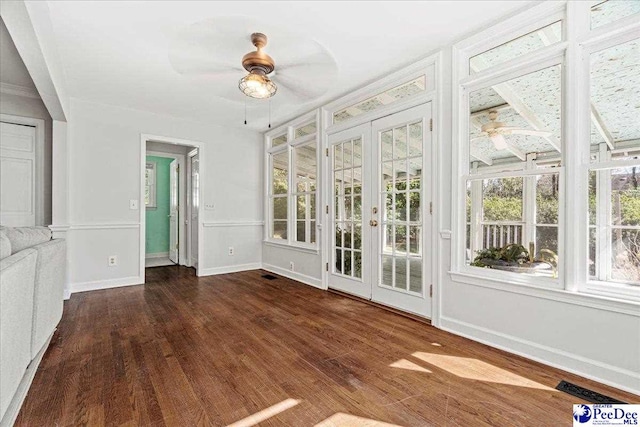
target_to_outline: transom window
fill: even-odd
[[[335,124],[343,122],[368,112],[377,110],[381,108],[403,99],[409,98],[426,90],[426,76],[422,75],[406,82],[348,107],[333,113],[333,123]]]

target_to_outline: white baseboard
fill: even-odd
[[[535,361],[547,365],[638,395],[640,395],[640,374],[598,361],[586,358],[557,349],[474,325],[444,316],[440,317],[440,328],[446,331]]]
[[[322,280],[298,272],[292,271],[276,266],[268,264],[262,264],[262,269],[300,282],[323,290],[325,289],[322,285]]]
[[[134,276],[129,277],[120,278],[104,280],[86,282],[74,283],[71,284],[69,289],[70,293],[74,293],[113,288],[121,287],[144,284],[144,277]]]
[[[198,277],[223,274],[252,270],[261,269],[261,263],[249,263],[247,264],[242,264],[210,268],[202,269],[198,269]]]
[[[3,417],[0,421],[0,427],[9,427],[13,426],[15,421],[19,414],[20,410],[35,376],[38,367],[48,347],[55,332],[55,329],[38,353],[30,363],[24,373],[20,383]]]
[[[169,252],[162,252],[158,253],[146,253],[145,255],[145,259],[164,258],[168,258],[169,256]]]

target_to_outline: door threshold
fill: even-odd
[[[393,313],[410,319],[424,324],[431,325],[431,320],[427,318],[419,316],[415,314],[403,311],[399,309],[380,303],[364,298],[342,291],[330,288],[328,288],[328,292],[345,297],[377,307]]]

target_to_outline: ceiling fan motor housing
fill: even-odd
[[[275,65],[274,60],[268,55],[261,50],[267,43],[267,36],[261,33],[253,33],[251,36],[251,41],[257,49],[256,51],[248,53],[242,57],[242,65],[248,72],[256,74],[266,75],[274,71]]]

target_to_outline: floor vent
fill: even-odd
[[[571,395],[585,400],[592,403],[599,404],[624,404],[625,402],[620,401],[599,393],[568,382],[563,380],[556,387],[557,390],[565,392]]]
[[[269,280],[276,280],[277,278],[276,276],[268,274],[264,275],[262,275],[262,278]]]

